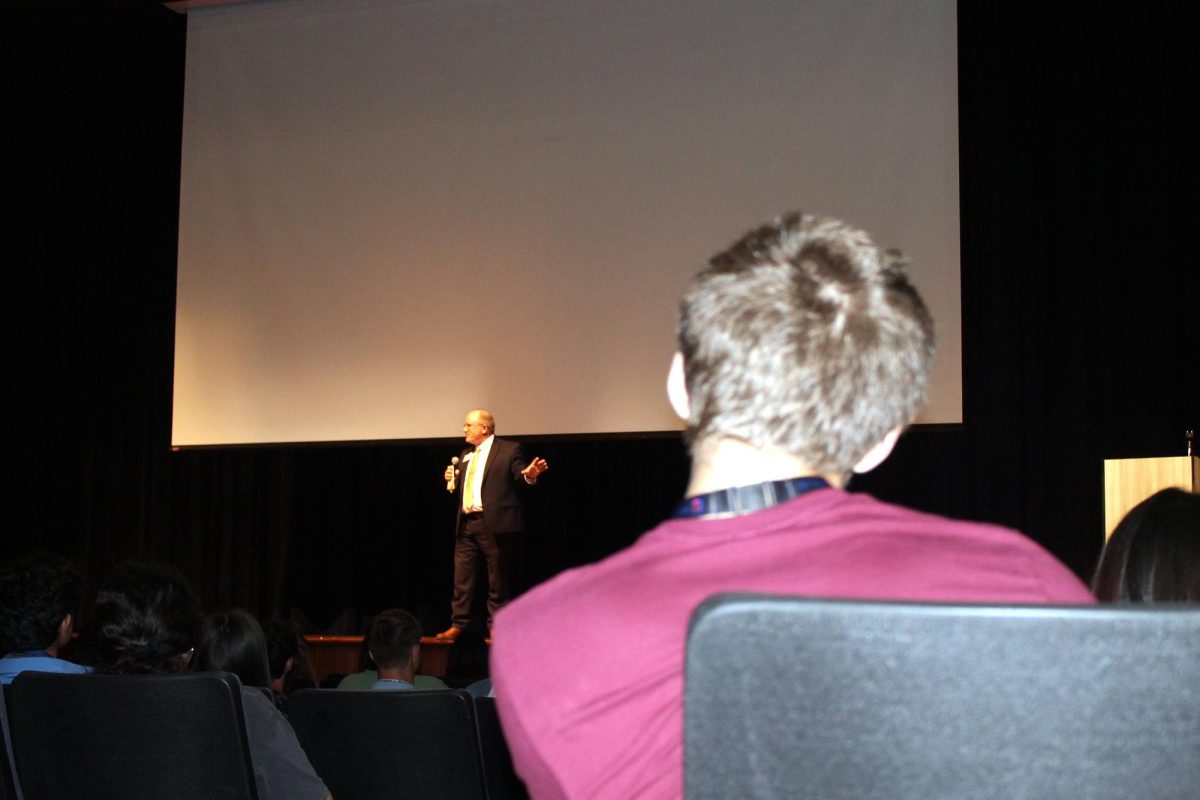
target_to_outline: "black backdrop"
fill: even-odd
[[[301,614],[322,631],[394,604],[411,608],[431,627],[447,622],[453,509],[441,489],[440,474],[458,442],[235,448],[170,452],[169,439],[185,19],[154,2],[12,2],[2,13],[6,129],[17,133],[5,158],[13,173],[7,255],[15,370],[10,516],[2,555],[45,546],[74,558],[92,589],[114,563],[132,556],[173,562],[184,569],[209,609],[239,604],[263,616]],[[855,488],[924,509],[1007,524],[1026,531],[1086,578],[1102,544],[1102,459],[1184,454],[1184,432],[1200,418],[1196,376],[1196,140],[1187,118],[1196,107],[1195,28],[1180,6],[972,2],[960,5],[960,68],[965,424],[910,431],[891,460]],[[525,441],[554,466],[529,499],[530,525],[518,548],[517,589],[621,548],[667,513],[686,485],[687,457],[677,437],[612,437]]]

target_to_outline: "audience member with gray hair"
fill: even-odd
[[[686,423],[693,468],[686,496],[673,515],[630,547],[596,564],[564,572],[507,606],[497,615],[491,665],[498,707],[516,767],[534,798],[679,798],[683,789],[683,666],[688,617],[706,597],[729,591],[877,599],[1085,604],[1093,601],[1086,585],[1040,546],[1013,530],[926,514],[846,490],[851,474],[871,470],[886,458],[923,403],[934,354],[934,325],[897,252],[882,249],[864,232],[833,218],[790,213],[746,234],[701,269],[684,292],[668,386],[670,401]]]

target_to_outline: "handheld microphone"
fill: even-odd
[[[453,470],[451,479],[447,482],[446,487],[447,491],[451,492],[455,491],[456,479],[459,472],[457,466],[459,463],[459,458],[456,456],[451,459],[451,465]]]

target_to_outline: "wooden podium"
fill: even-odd
[[[1176,487],[1195,493],[1200,492],[1200,457],[1191,456],[1152,458],[1110,459],[1104,461],[1105,534],[1106,540],[1127,512],[1143,500],[1162,489]]]

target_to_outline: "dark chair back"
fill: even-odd
[[[23,796],[15,782],[12,749],[7,707],[7,696],[11,690],[10,685],[5,684],[0,692],[0,733],[2,733],[4,750],[0,765],[0,800],[20,800]]]
[[[296,691],[289,697],[289,718],[312,765],[337,800],[379,800],[427,798],[431,800],[478,800],[485,797],[473,702],[466,690],[399,691],[383,692],[309,689]]]
[[[168,797],[174,800],[256,800],[257,795],[243,716],[240,683],[229,673],[203,673],[172,675],[75,675],[23,672],[14,680],[9,697],[9,714],[17,775],[27,800],[155,800]]]
[[[525,800],[529,797],[526,787],[514,770],[511,754],[504,737],[493,696],[476,696],[474,700],[482,760],[488,800]]]
[[[727,797],[920,800],[943,798],[1197,798],[1200,786],[1200,607],[1037,607],[854,602],[726,594],[707,601],[694,613],[688,635],[685,683],[685,781],[688,800]]]

